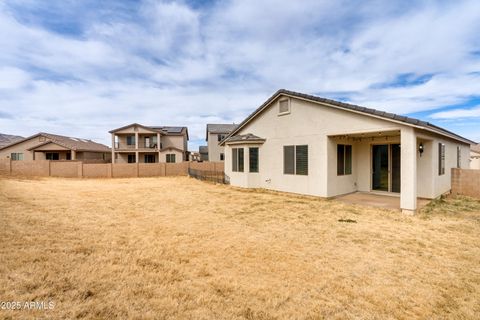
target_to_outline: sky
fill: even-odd
[[[189,149],[194,151],[205,142],[205,124],[210,123],[239,123],[276,91],[282,88],[419,118],[480,142],[480,1],[333,1],[311,0],[287,1],[259,0],[206,1],[60,0],[3,0],[0,4],[0,132],[25,136],[46,132],[91,139],[109,145],[111,140],[108,131],[135,122],[147,125],[187,125],[190,134]]]

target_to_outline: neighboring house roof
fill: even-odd
[[[471,151],[475,152],[480,154],[480,144],[473,144],[475,145],[471,145]]]
[[[188,128],[184,126],[149,126],[147,127],[156,130],[160,130],[164,132],[168,135],[182,135],[185,133],[187,136],[187,140],[189,139]]]
[[[13,135],[4,134],[0,134],[0,148],[9,145],[13,143],[24,139],[24,137]]]
[[[114,133],[133,126],[137,126],[145,129],[161,133],[161,134],[170,135],[182,135],[185,133],[187,136],[187,140],[189,139],[188,128],[183,126],[145,126],[137,123],[133,123],[110,131],[108,132],[110,133]]]
[[[126,129],[130,127],[135,126],[140,127],[145,129],[154,131],[162,133],[166,133],[162,130],[158,128],[146,126],[137,123],[134,123],[114,129],[108,132],[110,133],[114,133],[121,130]]]
[[[205,154],[208,153],[208,146],[199,146],[199,153]]]
[[[231,136],[224,141],[228,143],[249,142],[263,142],[267,140],[259,137],[250,133],[247,134]]]
[[[419,128],[458,140],[468,144],[476,144],[476,142],[470,140],[447,130],[432,124],[428,122],[417,119],[386,112],[351,104],[349,104],[333,100],[282,89],[280,89],[244,120],[238,126],[235,130],[231,132],[227,138],[234,135],[249,122],[259,114],[273,102],[277,98],[282,95],[309,101],[343,110],[362,114],[378,118],[384,119],[388,121],[397,122],[402,124]],[[225,139],[219,143],[223,145],[226,139]]]
[[[217,134],[228,134],[234,130],[237,126],[237,124],[207,124],[206,129],[206,141],[208,141],[208,133]]]
[[[26,138],[11,144],[0,149],[4,149],[39,136],[42,136],[50,140],[40,144],[34,147],[35,148],[48,143],[53,142],[68,149],[76,151],[82,151],[105,152],[111,152],[110,148],[105,145],[89,140],[80,138],[70,137],[42,132]]]

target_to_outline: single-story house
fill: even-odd
[[[0,159],[9,158],[13,160],[71,160],[94,161],[110,161],[111,152],[109,147],[91,140],[46,133],[42,132],[20,140],[0,148]]]
[[[470,168],[473,169],[480,169],[480,144],[476,144],[471,146],[470,155]]]
[[[407,213],[413,213],[417,208],[417,198],[433,199],[451,190],[451,168],[468,168],[472,141],[425,121],[282,89],[278,91],[243,121],[219,144],[225,146],[225,172],[231,185],[248,188],[261,188],[324,197],[331,197],[360,191],[400,196],[400,208]]]

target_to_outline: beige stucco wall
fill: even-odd
[[[184,151],[188,150],[187,149],[187,142],[186,135],[165,135],[167,136],[162,136],[162,148],[174,147]],[[182,155],[182,160],[185,160]]]
[[[218,134],[208,133],[208,161],[212,161],[219,162],[217,161],[222,161],[224,160],[220,160],[220,154],[225,152],[225,150],[224,146],[220,146],[218,143]]]
[[[177,155],[175,157],[176,163],[182,162],[184,161],[183,158],[184,154],[178,150],[172,149],[168,150],[168,149],[160,152],[160,162],[166,162],[166,155],[169,154],[173,154]]]
[[[480,153],[479,153],[472,151],[470,153],[470,169],[480,169]]]
[[[258,179],[251,179],[247,173],[236,173],[231,171],[231,149],[236,145],[226,145],[225,171],[232,185],[244,187],[260,187],[275,190],[328,197],[358,191],[371,191],[371,152],[372,144],[386,144],[399,143],[410,147],[406,150],[402,150],[402,167],[407,168],[407,173],[401,176],[403,190],[417,188],[417,196],[429,198],[437,197],[450,189],[450,169],[456,166],[456,148],[461,145],[462,155],[462,167],[468,167],[468,154],[469,146],[447,138],[400,124],[368,116],[340,110],[297,99],[291,97],[291,113],[286,115],[278,115],[278,101],[238,132],[238,134],[252,133],[267,140],[260,148]],[[309,176],[283,174],[283,145],[304,145],[309,145]],[[336,147],[338,143],[352,145],[352,175],[337,176],[337,156]],[[393,136],[362,139],[328,137],[333,135],[376,132],[380,131],[397,133]],[[446,143],[445,175],[438,176],[438,142]],[[424,141],[425,151],[421,158],[417,152],[420,141]],[[245,168],[248,169],[248,153],[245,149]],[[410,172],[411,168],[417,168],[415,174]],[[410,205],[415,199],[408,199]]]
[[[278,116],[278,99],[259,116],[240,130],[239,134],[251,133],[268,140],[262,145],[260,154],[258,187],[282,191],[327,197],[335,195],[339,192],[354,191],[352,177],[336,177],[336,152],[331,152],[336,145],[329,141],[329,135],[370,131],[393,130],[399,130],[400,126],[397,124],[327,107],[321,107],[310,102],[291,98],[291,113],[284,115]],[[304,145],[308,144],[309,160],[309,176],[283,175],[283,145]],[[241,181],[237,183],[237,174],[233,175],[231,168],[231,146],[226,147],[225,173],[231,177],[231,185],[244,185]],[[335,174],[335,180],[329,184],[327,177],[331,177]]]
[[[26,150],[28,149],[38,145],[45,142],[45,138],[43,138],[43,142],[41,138],[42,137],[34,137],[34,138],[27,140],[7,148],[0,150],[0,159],[3,159],[10,158],[12,152],[13,153],[23,153],[24,155],[24,160],[33,160],[33,153],[34,152]]]

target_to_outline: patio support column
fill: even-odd
[[[139,154],[138,150],[139,146],[139,135],[137,130],[135,133],[135,150],[136,148],[135,157],[136,163],[139,163]]]
[[[71,160],[76,160],[76,151],[75,150],[71,150]]]
[[[111,151],[112,149],[111,155],[112,159],[112,163],[115,163],[115,147],[116,149],[115,142],[115,135],[113,132],[111,135],[112,143],[112,147]]]
[[[158,151],[157,156],[158,158],[156,162],[158,162],[159,164],[160,160],[160,144],[161,140],[160,142],[161,137],[159,132],[157,132],[157,149]]]
[[[400,206],[403,213],[410,214],[414,214],[417,207],[417,168],[416,157],[417,147],[415,129],[410,127],[401,128],[401,183]]]

